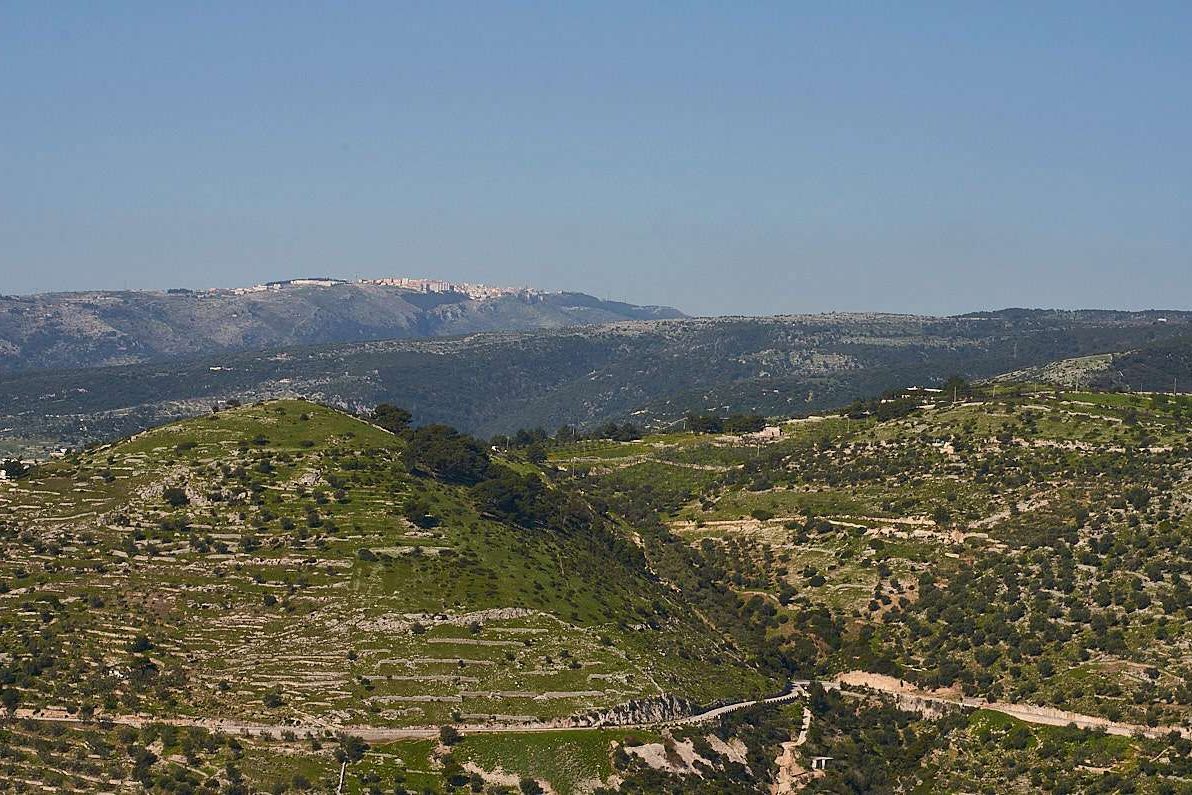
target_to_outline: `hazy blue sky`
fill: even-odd
[[[230,286],[298,275],[416,275],[572,289],[710,314],[865,309],[954,312],[1007,305],[1192,308],[1192,2],[693,3],[215,2],[0,2],[0,293],[89,288]]]

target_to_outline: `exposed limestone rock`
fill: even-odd
[[[664,694],[640,699],[634,699],[624,704],[605,709],[594,710],[576,717],[574,721],[576,726],[629,725],[665,722],[688,716],[695,713],[695,705],[684,699],[671,695]]]

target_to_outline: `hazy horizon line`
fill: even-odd
[[[301,280],[322,280],[339,282],[343,286],[368,285],[378,279],[403,278],[442,282],[455,285],[470,285],[539,292],[545,294],[574,294],[641,307],[654,307],[672,309],[683,313],[687,319],[773,318],[808,315],[892,315],[912,317],[954,318],[980,314],[1019,311],[1042,312],[1115,312],[1141,314],[1164,313],[1191,313],[1192,308],[1152,306],[1139,308],[1113,306],[1042,306],[1008,305],[973,308],[955,312],[933,312],[856,308],[826,308],[813,310],[767,313],[747,313],[728,311],[721,313],[689,313],[680,306],[658,303],[637,303],[634,299],[596,295],[576,289],[551,290],[530,285],[505,284],[493,281],[470,281],[438,276],[416,276],[394,275],[344,277],[325,274],[318,274],[259,281],[252,284],[220,286],[203,286],[102,287],[61,290],[21,291],[0,294],[0,298],[29,298],[58,295],[78,295],[92,293],[158,293],[167,294],[171,291],[185,291],[195,293],[246,290],[256,287],[278,285]],[[388,286],[394,289],[409,289],[394,285],[373,284],[370,286]],[[315,285],[293,285],[297,288]]]

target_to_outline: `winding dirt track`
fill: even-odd
[[[1192,729],[1170,726],[1152,727],[1111,721],[1105,718],[1064,711],[1055,708],[1026,704],[1001,702],[965,697],[944,691],[922,691],[894,677],[860,671],[853,671],[821,683],[825,687],[840,689],[842,685],[851,688],[864,688],[895,696],[901,707],[908,709],[921,709],[928,705],[945,705],[987,710],[1001,713],[1032,724],[1058,726],[1073,724],[1082,729],[1104,730],[1108,734],[1124,736],[1140,735],[1155,738],[1162,738],[1174,731],[1192,739]]]
[[[1101,730],[1114,735],[1162,738],[1174,731],[1192,739],[1192,729],[1180,727],[1152,727],[1111,721],[1104,718],[1033,705],[986,701],[942,691],[922,691],[894,677],[854,670],[818,684],[828,689],[863,689],[894,696],[902,708],[920,712],[933,706],[948,706],[995,711],[1032,724],[1058,726],[1073,724],[1081,728]],[[93,724],[100,721],[139,727],[150,723],[200,728],[231,734],[248,734],[279,739],[291,732],[301,737],[327,732],[352,734],[372,743],[439,736],[439,727],[383,727],[305,723],[283,724],[263,724],[232,720],[200,718],[162,718],[140,715],[99,715],[88,721],[61,708],[18,708],[13,717],[72,724]],[[621,728],[641,729],[704,723],[729,713],[756,705],[789,702],[806,695],[810,681],[796,681],[785,693],[765,699],[736,702],[693,715],[666,721],[616,725]],[[580,731],[602,728],[594,725],[578,725],[562,720],[542,723],[465,724],[454,727],[463,734],[532,733],[569,730]]]

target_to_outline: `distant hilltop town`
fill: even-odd
[[[465,294],[474,299],[489,298],[519,294],[537,294],[541,292],[530,288],[500,287],[466,282],[456,283],[441,280],[400,277],[386,277],[377,279],[363,280],[359,283],[388,286],[428,293],[439,293],[452,292]]]
[[[374,279],[361,279],[356,282],[328,277],[303,277],[255,285],[250,287],[235,288],[231,291],[238,295],[250,293],[281,290],[286,288],[307,286],[326,287],[356,283],[360,284],[385,286],[426,293],[457,293],[466,295],[472,299],[484,299],[512,295],[541,295],[541,291],[523,287],[501,287],[465,282],[450,282],[446,280],[402,277],[386,277]]]

